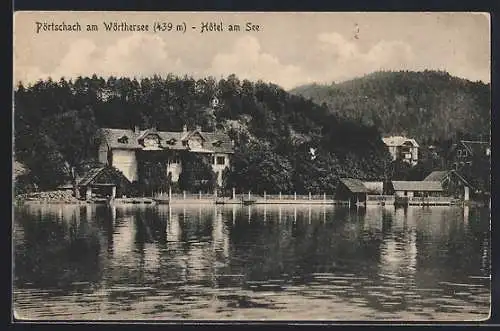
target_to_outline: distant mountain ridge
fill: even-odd
[[[389,71],[381,71],[340,83],[328,85],[312,84],[296,87],[289,92],[310,99],[316,103],[326,105],[334,113],[342,117],[362,122],[367,125],[375,125],[383,135],[408,135],[422,143],[455,139],[466,137],[470,139],[485,139],[489,136],[491,127],[491,113],[490,108],[491,86],[482,82],[475,82],[452,76],[445,71],[420,71],[422,72],[406,71],[393,72]]]

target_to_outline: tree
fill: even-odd
[[[92,110],[88,107],[80,111],[69,111],[49,117],[41,125],[44,134],[50,137],[54,144],[54,148],[62,157],[66,172],[71,179],[73,184],[75,197],[79,198],[77,183],[78,170],[84,161],[94,157],[97,148],[98,132]]]
[[[97,127],[132,128],[135,124],[145,128],[155,124],[159,130],[178,131],[185,123],[191,128],[201,124],[205,130],[217,129],[225,131],[234,142],[236,148],[231,171],[224,171],[223,180],[225,188],[250,189],[255,192],[332,191],[341,176],[352,176],[364,179],[383,179],[387,173],[388,152],[381,139],[379,130],[359,120],[340,115],[340,110],[363,108],[369,115],[385,105],[377,100],[371,109],[366,108],[369,103],[363,98],[349,105],[352,95],[344,91],[335,94],[339,101],[339,114],[332,114],[329,103],[319,105],[300,96],[289,94],[277,85],[238,79],[234,74],[218,81],[212,78],[195,80],[189,77],[178,77],[173,75],[146,77],[140,80],[111,77],[104,79],[94,74],[92,77],[79,77],[73,82],[62,79],[58,82],[43,80],[33,86],[25,87],[21,84],[15,92],[15,145],[16,157],[31,168],[33,176],[37,176],[37,183],[47,182],[43,185],[55,185],[65,177],[71,177],[74,184],[76,175],[83,172],[83,164],[92,164],[98,138],[95,134]],[[187,190],[213,190],[216,180],[210,164],[201,159],[191,160],[187,157],[178,185]],[[170,181],[164,177],[166,170],[159,167],[139,185],[146,191],[167,189]],[[375,83],[363,85],[364,94],[371,100],[377,91]],[[400,98],[396,107],[402,107],[410,102],[411,97]],[[309,147],[314,147],[319,153],[316,159],[310,159]],[[220,103],[212,109],[209,104],[215,95]],[[389,119],[381,114],[378,123],[386,123]],[[392,88],[399,88],[397,83]]]
[[[182,157],[182,163],[183,167],[178,182],[179,186],[182,190],[194,192],[198,191],[213,192],[216,186],[216,175],[213,170],[206,157],[192,153],[188,153]]]

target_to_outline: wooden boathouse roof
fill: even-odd
[[[90,184],[105,168],[106,167],[100,167],[96,168],[93,168],[89,170],[79,182],[78,185],[81,186],[86,186]]]
[[[465,185],[471,188],[475,189],[475,187],[470,184],[465,178],[456,171],[454,170],[451,170],[447,171],[434,171],[429,174],[425,179],[424,177],[424,181],[438,181],[442,183],[446,180],[448,180],[453,176],[463,183]]]
[[[422,180],[425,181],[438,181],[442,182],[446,177],[448,175],[448,171],[432,171],[427,177]]]
[[[369,191],[368,190],[362,181],[358,179],[346,178],[342,178],[341,177],[340,182],[347,187],[350,192],[355,193],[366,193]]]
[[[430,192],[439,192],[444,190],[440,181],[392,181],[392,185],[395,191],[416,191],[421,192],[425,191]]]

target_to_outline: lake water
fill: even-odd
[[[17,318],[43,320],[168,320],[193,319],[374,321],[379,320],[431,321],[436,320],[474,321],[488,319],[490,311],[490,215],[488,209],[444,207],[410,207],[406,209],[374,206],[357,210],[333,206],[256,205],[252,206],[174,205],[147,206],[45,205],[30,204],[15,208],[13,227],[14,270],[13,307]]]

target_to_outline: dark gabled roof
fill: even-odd
[[[384,189],[384,183],[381,181],[377,182],[363,182],[363,183],[366,188],[368,193],[373,194],[382,194]]]
[[[138,142],[138,135],[132,130],[122,129],[102,128],[101,131],[102,136],[106,142],[109,148],[132,149],[140,149],[141,147]],[[120,142],[117,140],[123,137],[124,135],[128,138],[126,142]]]
[[[443,183],[446,178],[450,178],[450,176],[454,176],[460,180],[463,184],[472,188],[471,184],[462,176],[456,171],[455,170],[451,170],[449,171],[435,171],[430,173],[424,180],[425,181],[438,181],[442,183]]]
[[[184,132],[183,133],[181,139],[182,140],[184,141],[189,140],[190,137],[196,134],[198,134],[203,140],[207,141],[206,133],[201,131],[202,130],[196,129],[195,130]]]
[[[369,191],[368,190],[365,186],[361,180],[349,178],[341,178],[340,181],[343,184],[353,193],[366,193]]]
[[[230,138],[225,134],[221,132],[204,132],[204,134],[207,140],[207,143],[210,143],[211,146],[207,147],[213,150],[217,153],[233,153],[234,149],[233,144]],[[212,143],[216,141],[220,141],[220,144],[215,145]]]
[[[430,191],[434,192],[443,191],[442,185],[440,181],[392,181],[392,184],[395,191],[420,191],[418,192],[426,191]]]
[[[438,181],[442,182],[447,176],[448,175],[448,171],[432,171],[425,179],[424,177],[424,181]]]
[[[88,171],[81,179],[78,184],[78,186],[86,186],[90,184],[105,168],[106,167],[96,167],[98,168],[93,168]]]
[[[159,134],[156,129],[147,129],[138,134],[136,139],[139,141],[143,140],[143,139],[149,135],[158,135],[160,137],[160,141],[162,138]]]
[[[78,187],[84,187],[90,185],[97,184],[101,185],[105,184],[110,185],[114,185],[117,183],[125,181],[130,183],[126,177],[122,173],[118,171],[112,167],[106,166],[104,167],[96,167],[89,170],[78,182]],[[99,178],[101,174],[105,174],[106,181],[112,180],[112,182],[103,183],[99,183]],[[109,175],[110,175],[115,179],[110,179]]]
[[[485,155],[486,153],[486,149],[490,147],[490,143],[481,141],[473,141],[461,140],[460,142],[468,151],[471,155]]]
[[[142,147],[139,143],[139,139],[143,138],[149,134],[157,134],[160,138],[161,147],[174,150],[189,150],[185,145],[184,147],[182,140],[196,133],[200,134],[205,141],[206,146],[203,148],[208,151],[216,153],[233,153],[234,151],[233,145],[230,138],[224,132],[204,132],[197,130],[185,132],[176,132],[149,130],[143,130],[137,133],[133,130],[121,129],[101,128],[102,135],[106,142],[109,148],[120,149],[142,149]],[[120,142],[117,140],[124,136],[128,137],[127,142]],[[221,143],[217,145],[211,144],[215,141],[220,141]],[[168,144],[167,141],[173,141],[173,144]]]

